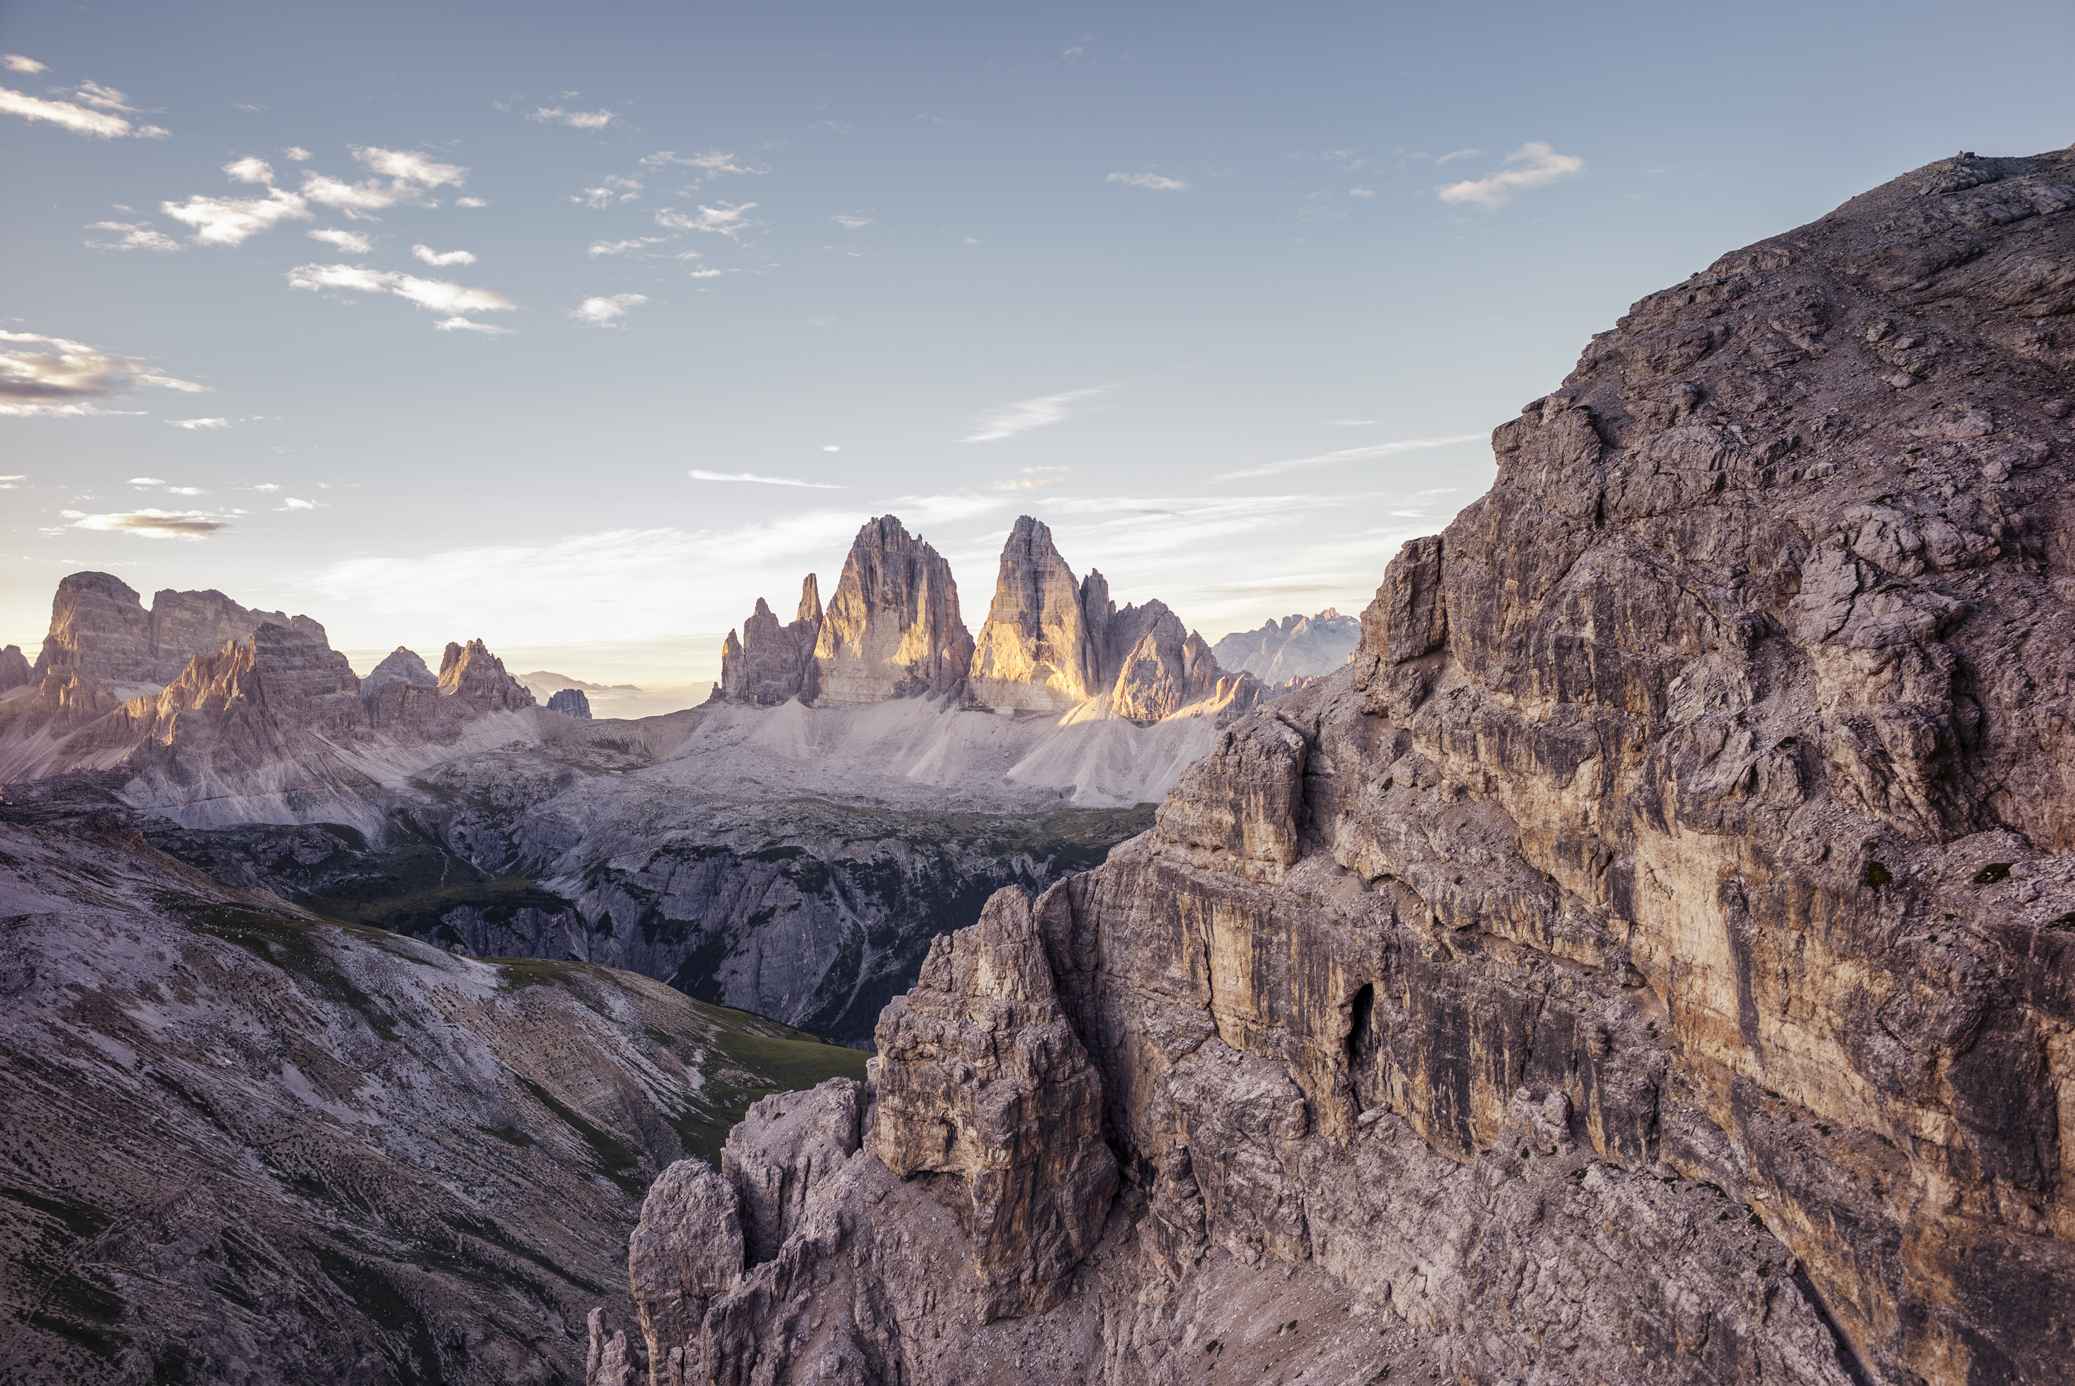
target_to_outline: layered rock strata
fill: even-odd
[[[248,610],[218,591],[158,591],[148,613],[134,590],[113,575],[88,572],[63,578],[54,597],[52,623],[34,669],[38,677],[55,670],[119,686],[147,683],[163,685],[178,677],[193,656],[220,650],[228,642],[247,639],[262,625],[292,626],[323,639],[324,628],[306,616]]]
[[[869,1149],[853,1159],[769,1265],[771,1290],[708,1379],[815,1380],[942,1382],[991,1379],[983,1360],[1118,1383],[1319,1373],[1336,1380],[2056,1382],[2075,1371],[2075,489],[2075,353],[2059,324],[2075,306],[2075,154],[1941,160],[1650,297],[1592,343],[1564,387],[1496,431],[1493,491],[1390,564],[1350,668],[1246,718],[1172,790],[1154,829],[1033,906],[1057,997],[1100,1077],[1106,1135],[1130,1178],[1063,1300],[1045,1312],[985,1325],[976,1225],[932,1225],[929,1174],[903,1182]],[[882,1109],[909,1141],[958,1128],[959,1095]]]

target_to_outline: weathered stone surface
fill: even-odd
[[[954,1176],[970,1213],[974,1268],[989,1287],[983,1310],[987,1318],[1042,1312],[1064,1294],[1066,1276],[1091,1247],[1106,1218],[1118,1177],[1114,1157],[1101,1139],[1101,1081],[1059,1008],[1027,894],[1011,888],[990,898],[978,924],[935,941],[916,987],[883,1011],[878,1027],[872,1152],[892,1173]]]
[[[858,533],[822,620],[813,655],[818,685],[811,701],[820,706],[850,706],[912,696],[946,697],[960,690],[972,657],[973,641],[960,617],[957,589],[947,562],[918,536],[909,535],[896,517],[889,515],[869,521]]]
[[[1250,673],[1271,687],[1336,672],[1352,654],[1360,636],[1360,620],[1328,608],[1312,616],[1297,614],[1266,622],[1258,630],[1228,634],[1212,645],[1212,653],[1222,668],[1233,673]]]
[[[795,621],[782,625],[761,596],[752,615],[743,624],[741,641],[731,631],[723,645],[721,691],[725,698],[758,706],[775,706],[796,697],[812,703],[819,687],[815,653],[823,623],[817,576],[810,573],[804,579]]]
[[[811,1091],[776,1094],[760,1100],[730,1135],[722,1154],[722,1172],[738,1193],[743,1231],[750,1266],[771,1260],[803,1222],[810,1195],[829,1180],[861,1146],[861,1108],[860,1085],[848,1079],[831,1079]]]
[[[1065,711],[1102,694],[1102,651],[1092,638],[1083,610],[1081,585],[1055,547],[1049,528],[1030,516],[1017,519],[1001,555],[996,590],[972,657],[968,698],[979,706],[1024,710]]]
[[[652,1186],[643,1204],[641,1222],[630,1238],[628,1262],[631,1290],[652,1364],[667,1362],[670,1349],[695,1342],[708,1304],[735,1289],[745,1270],[744,1241],[735,1186],[703,1160],[689,1159],[672,1164]]]
[[[0,693],[37,683],[29,664],[20,647],[15,645],[9,645],[0,650]]]
[[[1019,952],[959,974],[950,948],[883,1023],[875,1139],[736,1296],[717,1379],[808,1379],[820,1343],[836,1344],[854,1381],[972,1382],[986,1350],[1048,1380],[1270,1379],[1307,1365],[1331,1379],[1505,1382],[2067,1382],[2075,1377],[2075,536],[2068,346],[2056,337],[2075,261],[2075,150],[2022,159],[1945,159],[1646,299],[1589,347],[1564,387],[1494,432],[1498,481],[1441,536],[1409,544],[1386,573],[1351,667],[1246,719],[1171,792],[1158,827],[1036,902],[1051,991]],[[987,1048],[970,994],[1054,996],[1099,1072],[1106,1130],[1131,1180],[1063,1297],[1011,1339],[989,1338],[981,1264],[995,1223],[932,1224],[930,1178],[966,1179],[957,1143]],[[1258,1351],[1288,1335],[1296,1296],[1337,1323],[1372,1315],[1381,1359]]]
[[[129,696],[129,685],[170,683],[194,656],[218,651],[228,642],[247,639],[262,625],[292,626],[323,640],[324,628],[309,617],[248,610],[218,591],[158,591],[148,614],[133,588],[106,573],[82,572],[62,579],[54,599],[52,623],[35,668],[38,675],[54,669],[95,679]]]
[[[362,679],[363,697],[389,683],[400,682],[414,686],[433,688],[438,686],[439,679],[415,652],[405,647],[399,646],[376,665],[369,675]]]
[[[549,697],[545,708],[549,711],[584,720],[591,720],[592,714],[588,698],[582,689],[566,688],[556,692]]]
[[[438,680],[439,693],[477,711],[514,711],[538,705],[531,691],[506,671],[501,659],[490,653],[479,638],[462,645],[451,641],[446,647]]]

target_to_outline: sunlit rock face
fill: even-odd
[[[908,534],[897,518],[889,515],[870,521],[859,532],[825,612],[813,652],[818,685],[812,700],[818,706],[853,706],[909,696],[943,697],[956,691],[964,679],[974,644],[960,616],[957,589],[947,562],[918,536]]]
[[[972,709],[1063,714],[1079,720],[1124,719],[1148,724],[1182,713],[1231,719],[1258,701],[1264,690],[1257,680],[1221,669],[1205,642],[1159,601],[1117,608],[1099,571],[1077,580],[1042,522],[1020,516],[1005,545],[987,620],[976,641],[965,633],[948,564],[888,516],[862,529],[827,612],[819,604],[814,575],[807,576],[796,620],[782,625],[764,600],[722,647],[721,699],[756,706],[775,706],[793,699],[819,707],[860,706],[913,695],[951,700]]]
[[[2075,350],[2061,332],[2075,260],[2075,150],[2022,159],[1955,158],[1927,166],[1646,299],[1590,345],[1564,386],[1494,432],[1498,480],[1441,535],[1409,543],[1386,571],[1349,667],[1235,722],[1170,792],[1153,829],[1031,904],[1048,980],[977,947],[965,973],[934,957],[915,993],[886,1012],[875,1140],[809,1203],[751,1304],[741,1288],[715,1303],[732,1334],[709,1379],[807,1381],[837,1360],[849,1381],[970,1382],[986,1361],[1054,1380],[1314,1379],[1581,1382],[2069,1382],[2075,1357],[2075,776]],[[956,1153],[1007,1027],[978,1017],[1053,996],[1099,1079],[1104,1135],[1126,1178],[1063,1296],[988,1323],[990,1222]],[[1006,1132],[1032,1100],[1015,1087],[998,1102]],[[1036,1192],[1075,1207],[1066,1172]],[[911,1035],[916,1015],[960,1017]]]
[[[1049,528],[1027,515],[1018,519],[1002,552],[995,594],[971,661],[968,697],[979,706],[1024,710],[1065,711],[1102,693],[1102,649],[1093,635],[1083,608],[1081,585],[1054,545]]]

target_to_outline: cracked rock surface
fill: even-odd
[[[1029,904],[1048,976],[971,930],[946,950],[976,963],[947,987],[939,963],[887,1024],[958,998],[959,1019],[882,1061],[869,1092],[875,1137],[809,1193],[785,1242],[710,1306],[691,1340],[651,1346],[656,1382],[1292,1381],[2002,1383],[2075,1381],[2075,431],[2075,150],[2020,159],[1961,156],[1924,167],[1645,299],[1591,344],[1564,385],[1494,432],[1498,481],[1441,535],[1409,543],[1385,575],[1349,668],[1240,720],[1172,789],[1153,829]],[[1064,1178],[1043,1192],[1102,1230],[1049,1296],[997,1317],[968,1160],[915,1161],[905,1151],[953,1146],[972,1102],[1034,1112],[1081,1091],[1078,1069],[979,1068],[976,1016],[1051,996],[1099,1080],[1104,1142],[1123,1172],[1117,1191]],[[927,1044],[979,1081],[932,1087],[900,1071]],[[1009,1121],[992,1150],[1014,1160],[1023,1129]]]

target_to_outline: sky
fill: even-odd
[[[1960,150],[2027,155],[2075,140],[2075,4],[2062,3],[1439,4],[906,4],[0,3],[0,639],[36,652],[60,576],[97,568],[140,590],[217,588],[251,607],[313,614],[363,673],[387,649],[482,637],[515,668],[704,693],[723,637],[762,595],[788,615],[808,570],[829,594],[859,525],[892,512],[951,559],[969,627],[984,620],[1002,540],[1019,513],[1045,519],[1074,570],[1102,569],[1118,602],[1162,599],[1208,638],[1325,606],[1359,612],[1404,539],[1436,531],[1491,483],[1488,431],[1561,382],[1584,344],[1638,298],[1909,169]]]

